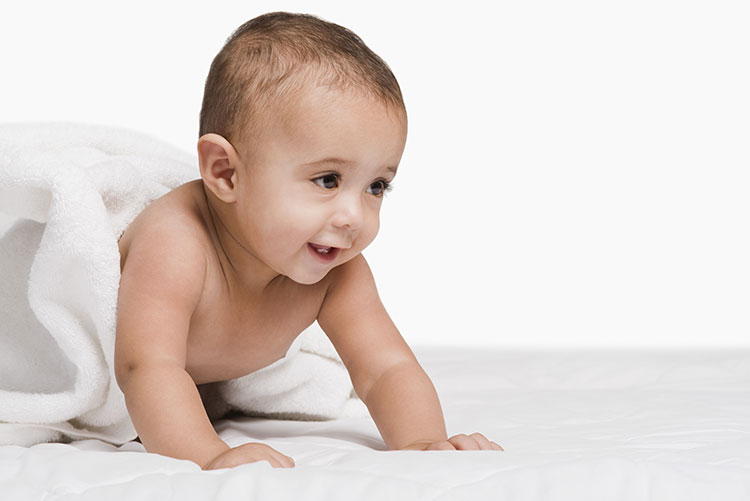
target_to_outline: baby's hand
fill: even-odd
[[[205,470],[209,470],[225,468],[231,468],[238,465],[264,460],[269,462],[272,467],[292,468],[295,464],[292,458],[284,455],[267,445],[260,443],[248,443],[230,449],[223,452],[202,468]]]
[[[455,435],[446,441],[417,441],[399,450],[496,450],[503,451],[504,449],[496,443],[490,441],[480,433],[473,433],[468,436],[464,434]]]

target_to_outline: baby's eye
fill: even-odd
[[[387,181],[383,180],[378,180],[369,187],[373,189],[372,194],[377,196],[381,196],[391,189],[390,185]]]
[[[326,189],[332,189],[338,186],[339,182],[339,176],[336,174],[328,174],[321,176],[312,180],[313,182]]]

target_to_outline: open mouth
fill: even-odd
[[[333,260],[339,254],[340,248],[323,246],[311,243],[308,243],[308,247],[313,255],[319,260],[323,262],[329,262]]]

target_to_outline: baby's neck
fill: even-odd
[[[256,257],[242,242],[237,236],[240,232],[236,230],[237,226],[236,219],[230,207],[218,200],[204,187],[206,210],[201,212],[208,215],[205,219],[205,224],[209,229],[213,246],[217,256],[226,282],[230,290],[239,289],[252,296],[262,296],[274,284],[286,277],[271,269]]]

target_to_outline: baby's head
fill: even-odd
[[[221,135],[234,145],[262,131],[265,122],[278,112],[279,106],[288,103],[310,86],[322,86],[337,90],[358,92],[378,99],[405,119],[406,111],[398,83],[387,64],[366,46],[358,36],[346,28],[309,15],[278,12],[263,15],[250,20],[235,30],[213,61],[206,83],[200,118],[200,136],[209,133]]]
[[[315,283],[332,268],[353,258],[373,240],[379,228],[379,211],[383,196],[398,168],[406,137],[406,112],[399,86],[389,67],[350,30],[308,15],[273,13],[254,18],[237,29],[214,59],[206,83],[200,121],[199,160],[207,198],[233,239],[264,267],[302,283]],[[329,253],[312,251],[319,246],[336,248]]]

